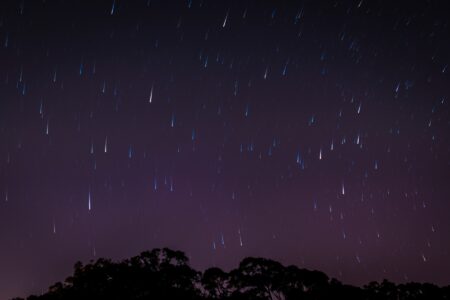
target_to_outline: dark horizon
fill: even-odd
[[[225,271],[214,266],[200,272],[190,267],[188,258],[183,251],[166,248],[156,248],[120,261],[112,261],[103,257],[85,264],[79,261],[75,263],[73,273],[64,280],[52,284],[44,294],[27,296],[26,300],[110,299],[127,299],[132,300],[155,299],[167,299],[202,300],[211,299],[234,300],[261,300],[265,299],[278,300],[308,299],[389,300],[450,299],[450,285],[441,287],[428,283],[409,282],[404,284],[396,284],[385,279],[380,282],[373,281],[361,287],[344,284],[335,278],[331,278],[326,274],[318,270],[310,270],[291,265],[285,265],[270,259],[258,257],[246,257],[233,270]],[[24,300],[24,298],[15,298],[11,300]]]
[[[225,270],[233,269],[243,257],[264,257],[305,268],[319,270],[345,283],[359,286],[386,278],[394,282],[428,282],[443,286],[450,285],[450,159],[450,117],[449,100],[450,26],[446,2],[390,3],[383,1],[223,1],[101,0],[90,3],[62,0],[9,0],[0,2],[0,299],[38,293],[71,272],[74,262],[106,257],[119,260],[158,246],[184,250],[197,270],[216,265]]]

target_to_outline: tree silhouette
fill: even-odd
[[[244,295],[249,299],[282,299],[281,285],[283,274],[283,266],[279,263],[270,259],[260,258],[255,258],[247,257],[240,263],[239,268],[231,272],[232,280],[233,285],[238,289],[233,293],[238,293]]]
[[[203,274],[201,282],[205,291],[204,295],[211,299],[225,299],[229,297],[234,290],[234,287],[232,286],[231,279],[230,275],[219,268],[214,267],[206,270]]]
[[[305,300],[335,299],[386,300],[394,299],[399,300],[440,300],[450,300],[450,285],[442,288],[428,283],[409,283],[397,285],[385,279],[381,283],[371,282],[362,288],[343,284],[334,278],[330,279],[327,275],[319,271],[312,271],[292,266],[285,267],[281,263],[269,259],[248,257],[242,260],[238,267],[228,273],[216,267],[207,269],[202,273],[191,268],[187,256],[182,252],[165,248],[161,249],[157,248],[119,262],[101,258],[86,265],[80,262],[75,263],[73,274],[62,282],[58,282],[49,287],[48,292],[40,296],[29,296],[26,300],[76,300],[83,299],[110,300],[121,299],[132,300],[155,299],[185,299],[189,300],[206,299],[248,300],[257,299],[282,300],[298,299]],[[12,300],[23,300],[21,297]]]

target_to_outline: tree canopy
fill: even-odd
[[[227,272],[215,267],[200,272],[189,266],[189,261],[185,253],[166,248],[146,251],[137,256],[117,262],[101,258],[86,265],[79,262],[75,264],[73,274],[63,281],[51,285],[45,294],[38,296],[29,296],[26,300],[59,300],[90,299],[107,300],[124,299],[128,300],[159,299],[249,299],[265,299],[276,300],[299,299],[311,300],[322,299],[365,299],[370,300],[427,299],[450,299],[450,286],[442,287],[427,283],[410,283],[397,285],[387,280],[380,282],[371,282],[362,288],[343,284],[334,278],[330,278],[322,272],[302,269],[292,265],[284,266],[280,263],[271,259],[248,257],[242,260],[237,268]]]

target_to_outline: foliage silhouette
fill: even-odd
[[[182,252],[165,248],[142,252],[137,256],[118,262],[102,258],[85,265],[80,262],[75,263],[73,275],[62,282],[58,282],[49,287],[48,293],[38,296],[29,296],[26,300],[73,300],[78,299],[115,300],[121,299],[132,300],[155,299],[221,299],[234,300],[245,299],[249,300],[258,299],[283,300],[298,299],[305,300],[338,299],[390,300],[429,299],[450,299],[450,285],[442,288],[432,284],[410,283],[397,285],[385,279],[381,283],[371,282],[362,288],[343,284],[334,278],[330,279],[327,275],[319,271],[312,271],[292,266],[284,266],[280,263],[271,259],[249,257],[242,260],[237,269],[227,272],[215,267],[206,270],[202,273],[191,268],[187,256]],[[23,300],[21,297],[12,300]]]

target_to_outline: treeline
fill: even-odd
[[[397,285],[386,280],[381,283],[372,282],[362,288],[343,284],[335,279],[331,279],[325,274],[319,271],[312,271],[292,266],[284,266],[278,262],[269,259],[248,257],[242,260],[238,268],[227,273],[218,268],[210,268],[203,272],[195,270],[189,266],[188,257],[182,252],[164,248],[144,252],[137,256],[119,262],[103,259],[84,265],[80,262],[75,263],[74,273],[63,282],[59,282],[51,286],[46,294],[39,296],[29,296],[27,300],[109,299],[133,300],[148,299],[226,299],[230,300],[245,299],[356,299],[380,300],[419,299],[429,300],[450,299],[450,286],[441,288],[432,284],[411,283]]]

